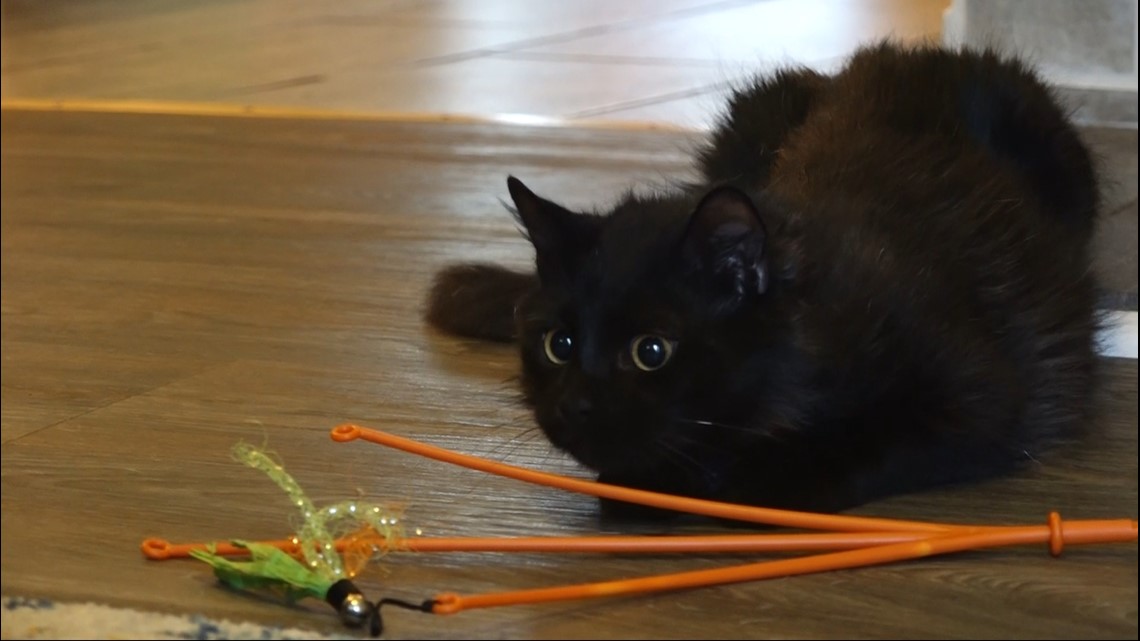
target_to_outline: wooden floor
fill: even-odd
[[[341,631],[327,605],[294,608],[221,590],[206,567],[194,561],[148,563],[137,550],[144,536],[183,540],[280,537],[291,533],[291,506],[269,480],[231,460],[228,449],[242,439],[272,448],[319,504],[354,497],[407,505],[405,523],[430,535],[592,534],[601,531],[590,499],[495,478],[359,443],[334,444],[327,430],[350,420],[499,460],[565,473],[581,472],[546,446],[516,402],[512,351],[434,335],[420,321],[423,297],[434,268],[452,260],[497,260],[521,266],[532,257],[500,203],[509,172],[574,205],[602,204],[630,183],[663,179],[685,171],[690,135],[447,124],[221,118],[4,110],[2,126],[2,556],[2,592]],[[1132,544],[1068,550],[1060,560],[1037,548],[974,553],[900,565],[644,597],[475,611],[444,618],[396,610],[386,614],[390,638],[806,638],[993,637],[1136,638],[1137,632],[1137,546]],[[980,522],[1040,523],[1053,508],[1069,518],[1137,516],[1137,361],[1109,361],[1103,416],[1088,441],[1016,478],[877,503],[860,511],[886,516]],[[391,555],[360,581],[370,594],[421,600],[442,591],[469,593],[525,588],[727,565],[741,556]]]

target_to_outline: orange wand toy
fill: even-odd
[[[286,558],[301,557],[312,560],[315,549],[335,565],[334,555],[344,554],[344,576],[352,576],[377,552],[409,551],[422,552],[540,551],[545,552],[740,552],[813,551],[815,555],[745,564],[732,567],[548,588],[473,595],[441,593],[418,604],[387,598],[368,606],[373,635],[383,629],[378,608],[386,603],[437,614],[451,614],[470,609],[655,592],[853,568],[989,547],[1047,543],[1052,554],[1059,555],[1065,545],[1136,541],[1138,524],[1133,519],[1063,521],[1056,512],[1050,514],[1047,524],[1032,526],[963,525],[799,512],[723,503],[630,489],[530,470],[458,453],[375,430],[347,424],[332,429],[331,437],[338,442],[363,440],[469,468],[555,488],[666,509],[770,525],[808,529],[817,532],[694,536],[652,536],[468,538],[405,537],[394,527],[396,518],[383,516],[380,508],[349,502],[316,511],[311,505],[303,510],[315,514],[357,512],[352,523],[365,525],[334,539],[329,528],[320,529],[321,537],[308,536],[258,543],[173,544],[161,539],[146,539],[141,549],[148,558],[159,560],[193,556],[224,568],[252,566],[225,560],[226,556],[248,556],[257,549],[263,558],[271,552]],[[271,466],[271,475],[299,506],[307,500],[279,466]],[[245,587],[265,578],[256,567],[234,585]],[[306,518],[306,529],[333,522]]]
[[[360,439],[474,469],[552,487],[649,506],[765,524],[845,532],[911,533],[917,539],[883,544],[867,543],[867,547],[797,558],[763,562],[718,569],[544,589],[466,596],[444,593],[425,603],[436,614],[450,614],[466,609],[653,592],[780,577],[867,566],[967,550],[1033,543],[1048,543],[1052,555],[1059,556],[1065,544],[1128,542],[1137,540],[1137,521],[1128,519],[1063,522],[1056,512],[1050,513],[1047,526],[968,526],[788,511],[721,503],[630,489],[529,470],[461,454],[367,428],[346,424],[333,429],[330,436],[339,443]]]

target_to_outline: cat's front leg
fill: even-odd
[[[678,512],[611,499],[599,498],[599,518],[604,524],[611,525],[646,523],[666,523],[675,521],[686,515]],[[601,473],[598,478],[599,483],[662,493],[689,496],[693,495],[691,489],[678,482],[672,481],[665,475],[644,474],[637,476]]]

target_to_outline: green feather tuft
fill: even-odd
[[[232,561],[211,551],[191,551],[192,556],[211,565],[217,577],[228,586],[241,590],[268,589],[281,594],[290,601],[296,601],[306,597],[315,597],[323,600],[330,587],[337,579],[330,580],[276,547],[252,542],[233,541],[234,545],[248,549],[252,558],[247,561]]]

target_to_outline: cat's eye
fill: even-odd
[[[544,334],[543,341],[544,349],[546,357],[553,363],[559,365],[563,365],[570,361],[573,351],[573,339],[570,333],[564,329],[553,329],[548,331]]]
[[[653,371],[661,368],[668,362],[672,355],[674,347],[673,341],[654,335],[640,335],[631,342],[631,356],[634,363],[638,368],[644,371]]]

